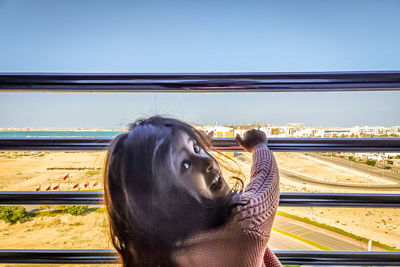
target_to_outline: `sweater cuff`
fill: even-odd
[[[256,149],[263,147],[268,147],[266,143],[262,143],[260,144],[259,144],[253,147],[253,151],[254,153]]]

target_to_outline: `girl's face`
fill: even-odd
[[[178,178],[178,183],[193,196],[200,201],[200,196],[209,198],[210,199],[215,199],[219,197],[226,197],[229,193],[230,189],[223,177],[218,163],[206,152],[202,148],[196,144],[196,141],[183,131],[179,130],[173,144],[172,154],[174,167]]]

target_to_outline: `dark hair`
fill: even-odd
[[[199,201],[177,185],[172,167],[171,156],[168,156],[171,151],[171,144],[177,131],[182,130],[195,139],[196,143],[208,153],[212,149],[208,140],[201,132],[190,125],[179,120],[160,116],[154,116],[147,119],[140,119],[130,125],[129,131],[118,135],[111,143],[107,154],[104,177],[105,200],[110,226],[111,239],[121,259],[124,266],[175,266],[170,256],[177,243],[182,243],[191,235],[197,232],[217,227],[226,223],[230,217],[232,209],[235,205],[232,197],[238,193],[232,189],[228,197],[214,200],[203,198]]]

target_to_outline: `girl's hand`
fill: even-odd
[[[235,139],[238,144],[246,151],[249,152],[253,152],[255,146],[259,145],[260,144],[267,144],[267,138],[264,132],[259,130],[254,129],[250,130],[249,130],[244,133],[244,138],[242,138],[238,133],[235,138]]]
[[[204,138],[207,142],[208,146],[211,147],[211,143],[213,139],[214,133],[214,131],[212,131],[208,133],[207,133],[204,131],[200,130],[200,132]]]

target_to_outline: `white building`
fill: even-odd
[[[220,126],[204,126],[203,129],[204,131],[209,132],[213,131],[214,132],[214,136],[215,138],[230,137],[234,137],[234,131],[232,127]]]

